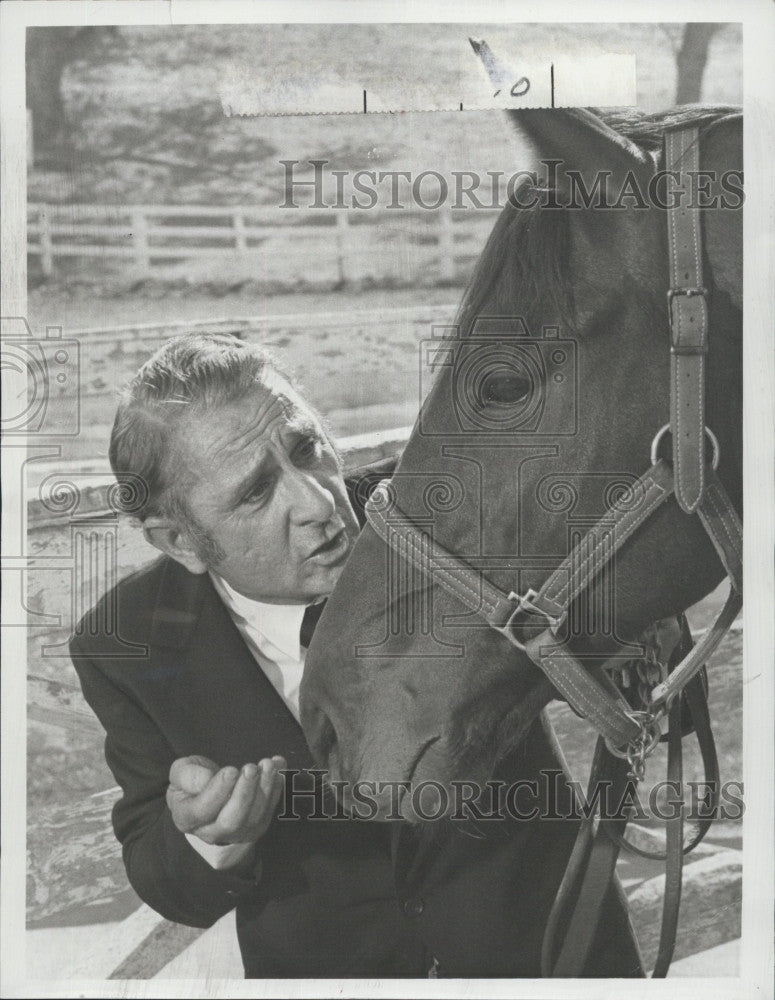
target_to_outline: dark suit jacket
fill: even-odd
[[[236,766],[281,752],[291,769],[314,767],[301,729],[248,650],[207,576],[195,576],[164,556],[121,582],[82,619],[70,646],[85,696],[106,730],[105,754],[123,794],[114,809],[113,820],[130,882],[143,900],[169,920],[206,928],[236,905],[238,935],[247,976],[425,976],[434,957],[443,976],[538,976],[542,930],[575,837],[575,824],[567,821],[514,822],[481,842],[447,829],[427,835],[360,821],[275,820],[259,844],[260,875],[248,877],[211,869],[173,824],[165,800],[170,765],[179,757],[196,754]],[[625,910],[613,891],[589,965],[588,975],[638,975],[639,965]],[[503,766],[510,777],[534,775],[540,768],[561,766],[540,719],[523,747]],[[389,468],[381,467],[369,479],[375,483]]]

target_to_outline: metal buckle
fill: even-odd
[[[655,435],[651,444],[650,455],[650,459],[652,466],[657,464],[658,458],[658,449],[664,434],[672,429],[669,423],[662,426]],[[714,472],[718,468],[720,457],[720,446],[717,438],[707,425],[703,428],[711,443],[713,450],[712,461],[712,465]]]
[[[495,631],[504,635],[510,643],[522,652],[526,652],[526,646],[514,634],[516,616],[525,611],[542,617],[549,628],[553,633],[562,625],[567,616],[567,611],[558,617],[553,616],[534,604],[534,600],[538,597],[538,593],[530,587],[524,595],[519,595],[513,591],[509,594],[507,599],[515,602],[515,607],[504,624],[500,626],[496,625],[492,626]],[[538,625],[537,621],[523,624]]]

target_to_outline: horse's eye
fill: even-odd
[[[480,392],[482,404],[511,405],[523,402],[532,394],[532,381],[528,376],[513,372],[492,373],[486,376],[483,381]]]

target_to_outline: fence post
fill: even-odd
[[[454,281],[455,275],[454,242],[453,221],[451,210],[445,206],[439,212],[439,228],[438,239],[439,261],[439,278],[443,281]]]
[[[337,258],[340,284],[346,285],[348,281],[348,271],[349,249],[348,231],[349,223],[347,210],[335,211]]]
[[[233,225],[235,237],[235,245],[238,253],[242,253],[248,251],[247,236],[244,221],[244,217],[242,212],[236,211],[233,216]]]
[[[143,274],[150,274],[150,258],[148,241],[147,220],[144,211],[140,210],[132,210],[132,226],[134,257],[138,267]]]
[[[42,204],[39,210],[40,242],[42,272],[46,276],[50,276],[53,272],[53,246],[49,208],[48,204]]]

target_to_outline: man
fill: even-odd
[[[105,756],[123,792],[112,817],[130,882],[146,902],[170,920],[206,927],[236,905],[238,934],[246,976],[427,976],[433,966],[450,975],[537,975],[541,923],[556,890],[576,832],[567,823],[523,824],[509,834],[480,842],[446,830],[427,840],[358,819],[320,821],[309,810],[297,821],[276,819],[282,769],[313,767],[298,721],[298,692],[312,620],[334,587],[359,526],[334,448],[316,415],[261,348],[224,336],[184,336],[167,344],[141,368],[120,402],[111,438],[110,459],[115,475],[140,477],[145,486],[138,515],[147,539],[165,555],[122,582],[82,621],[70,646],[85,696],[107,730]],[[613,897],[589,974],[632,975],[640,968],[620,902]],[[557,757],[538,726],[529,752],[519,751],[513,765],[520,776]],[[114,629],[107,609],[119,608]]]
[[[334,449],[317,418],[262,350],[229,337],[186,336],[167,344],[141,368],[119,404],[109,453],[115,474],[142,477],[145,501],[138,513],[146,538],[166,555],[124,581],[94,609],[78,629],[70,648],[86,697],[106,729],[106,758],[124,793],[112,815],[130,882],[141,897],[167,919],[206,927],[236,905],[238,934],[247,976],[426,975],[431,962],[396,904],[387,829],[364,823],[289,822],[268,828],[280,796],[280,766],[313,767],[298,722],[298,690],[304,658],[300,634],[306,607],[330,593],[358,529]],[[115,637],[106,636],[105,615],[114,599],[119,610]],[[147,656],[126,655],[130,643],[148,649]]]

